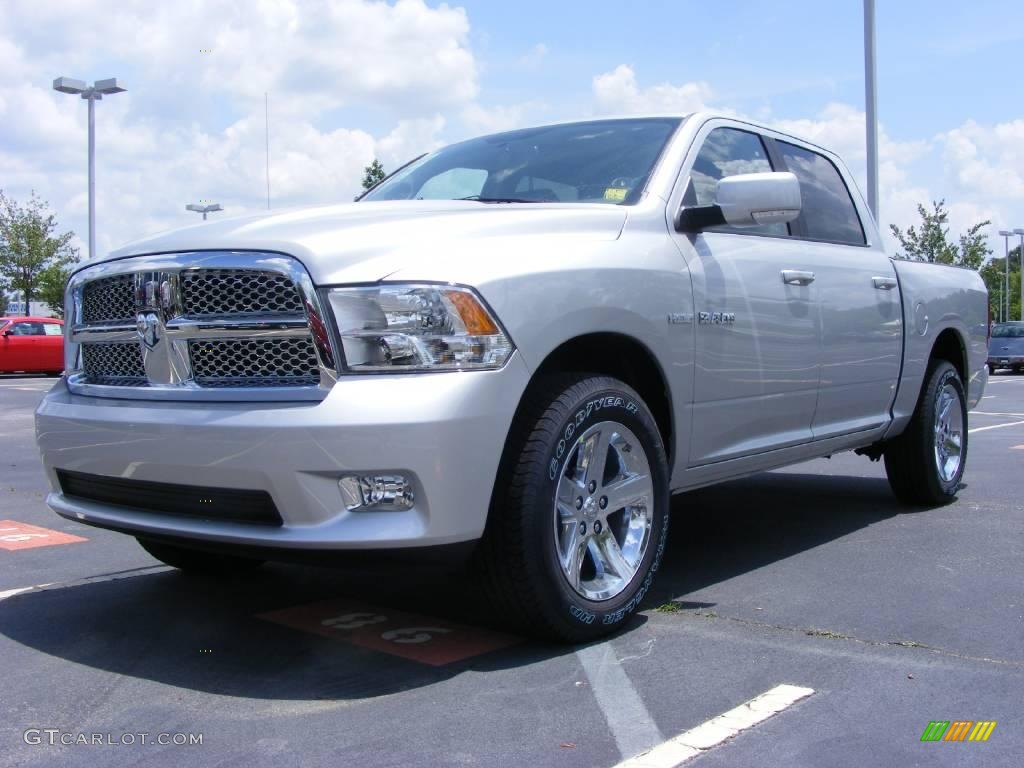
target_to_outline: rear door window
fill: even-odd
[[[789,171],[796,175],[800,183],[802,210],[795,224],[803,227],[806,237],[811,239],[844,244],[864,245],[866,241],[863,229],[854,203],[847,187],[835,165],[823,155],[782,141],[776,141],[777,146]]]

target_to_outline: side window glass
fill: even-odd
[[[60,336],[63,332],[62,326],[56,323],[45,323],[43,326],[44,335],[49,336]]]
[[[453,168],[429,178],[420,188],[415,197],[428,200],[437,199],[457,199],[481,194],[484,185],[487,179],[488,173],[485,169],[463,168]]]
[[[837,169],[832,162],[822,155],[778,140],[777,144],[788,170],[796,175],[800,183],[802,203],[802,211],[797,221],[802,222],[809,238],[839,243],[862,245],[866,242],[862,226],[850,193]]]
[[[14,323],[12,329],[12,334],[18,336],[25,336],[34,335],[34,324],[29,322],[22,322],[20,323]]]
[[[705,140],[691,170],[689,187],[684,198],[684,205],[701,206],[714,204],[718,181],[726,177],[746,173],[769,172],[773,170],[766,150],[761,139],[757,134],[730,128],[717,128],[712,131]],[[707,231],[785,236],[789,234],[788,224],[783,223],[738,228],[726,226],[715,227]]]

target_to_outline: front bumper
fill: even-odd
[[[388,549],[448,544],[473,540],[482,534],[500,457],[517,404],[529,380],[529,371],[517,353],[498,371],[342,377],[321,403],[262,403],[158,402],[87,397],[70,393],[62,381],[42,400],[36,415],[37,440],[52,489],[46,502],[64,518],[132,533],[276,549]],[[283,519],[282,526],[270,527],[217,519],[215,509],[209,517],[191,518],[89,501],[63,494],[57,478],[57,469],[108,477],[196,486],[267,491]],[[416,501],[411,509],[399,511],[348,512],[337,485],[341,475],[360,472],[401,473],[413,478]]]

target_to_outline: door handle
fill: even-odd
[[[815,276],[813,272],[796,270],[781,270],[782,281],[786,284],[790,285],[805,286],[810,284],[815,280]]]
[[[895,278],[889,277],[873,276],[872,280],[874,288],[881,290],[891,290],[897,287],[898,283]]]

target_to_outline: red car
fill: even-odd
[[[63,321],[53,318],[27,317],[1,317],[0,322],[0,373],[27,372],[44,372],[50,375],[59,375],[64,368],[63,351]]]

